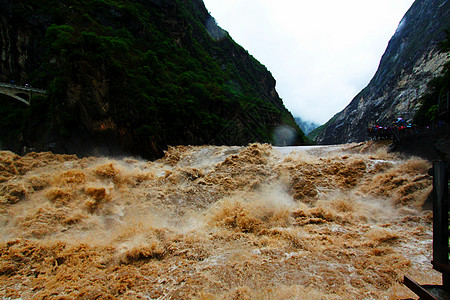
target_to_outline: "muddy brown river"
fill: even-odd
[[[387,152],[385,143],[366,142],[339,146],[278,148],[263,144],[253,144],[246,147],[182,146],[170,148],[163,159],[152,162],[129,157],[116,159],[35,153],[19,156],[9,152],[0,152],[0,298],[5,299],[306,299],[390,299],[417,298],[401,283],[405,274],[424,284],[441,284],[440,275],[431,268],[432,226],[432,213],[421,208],[432,189],[432,178],[426,174],[431,163],[418,158],[403,158]]]

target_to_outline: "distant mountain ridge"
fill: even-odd
[[[81,0],[70,1],[54,0],[5,0],[0,2],[0,81],[26,83],[48,90],[47,98],[36,97],[29,108],[21,108],[4,97],[0,96],[0,146],[20,153],[22,147],[83,155],[114,155],[126,153],[152,158],[161,157],[168,145],[246,145],[251,142],[286,143],[283,136],[274,136],[278,128],[291,128],[293,139],[288,143],[303,144],[306,139],[275,90],[275,80],[267,69],[231,38],[226,31],[220,28],[209,14],[202,0],[135,0],[131,1]]]
[[[294,117],[294,118],[296,122],[304,133],[307,135],[312,131],[319,127],[321,125],[317,123],[312,121],[306,121],[299,117]]]
[[[447,53],[440,53],[437,44],[445,38],[445,30],[450,28],[450,2],[446,0],[416,0],[401,21],[396,32],[389,42],[388,46],[381,60],[378,70],[370,82],[351,102],[345,109],[338,113],[324,125],[312,132],[308,136],[320,144],[335,144],[368,140],[367,126],[378,125],[389,126],[398,116],[411,121],[415,113],[420,106],[419,97],[427,92],[427,83],[433,78],[440,75],[449,58]]]

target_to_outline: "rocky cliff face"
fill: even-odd
[[[161,156],[167,145],[190,144],[211,144],[244,145],[251,142],[276,142],[298,144],[304,142],[304,135],[284,106],[275,89],[275,81],[267,69],[233,41],[226,31],[217,26],[201,0],[101,1],[73,1],[69,4],[64,1],[5,0],[0,2],[0,81],[32,84],[48,90],[48,97],[33,99],[31,107],[22,109],[27,116],[25,124],[19,123],[11,128],[24,128],[18,135],[3,137],[2,146],[17,151],[25,146],[41,150],[76,153],[81,155],[133,153],[149,158]],[[273,136],[279,127],[288,127],[295,137],[288,141],[286,136]],[[17,112],[0,111],[3,115],[11,115]],[[5,103],[11,99],[0,98]]]
[[[397,31],[391,39],[385,52],[375,75],[366,88],[359,93],[344,110],[335,115],[331,120],[313,133],[315,141],[321,144],[334,144],[367,140],[367,127],[374,125],[388,126],[400,116],[410,121],[420,104],[419,99],[427,90],[427,83],[433,78],[441,74],[445,63],[449,60],[448,54],[439,52],[437,44],[445,38],[445,29],[450,28],[450,1],[444,0],[416,0],[399,24]]]

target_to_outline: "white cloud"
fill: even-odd
[[[233,38],[271,71],[277,81],[277,89],[287,108],[295,115],[304,119],[324,123],[336,113],[343,109],[360,90],[366,86],[374,74],[390,38],[394,34],[400,20],[415,0],[324,0],[320,1],[300,0],[204,0],[206,6],[221,27],[228,31]]]

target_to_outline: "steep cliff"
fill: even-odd
[[[69,152],[83,155],[132,153],[151,158],[161,156],[167,145],[192,144],[215,144],[242,145],[253,142],[303,143],[305,137],[275,91],[275,80],[267,70],[244,49],[235,43],[225,30],[218,27],[201,0],[136,0],[132,1],[82,0],[69,2],[54,0],[7,0],[0,2],[0,81],[26,83],[49,90],[46,98],[34,97],[29,108],[13,108],[0,113],[7,115],[20,114],[15,120],[17,124],[6,124],[9,134],[3,135],[3,148],[18,149],[23,146],[44,150],[49,149],[58,152]],[[290,134],[276,135],[277,129],[287,127]],[[0,96],[0,101],[10,104],[10,99]]]
[[[324,125],[311,133],[311,137],[320,144],[334,144],[366,140],[368,126],[376,125],[389,126],[398,116],[410,121],[421,104],[419,100],[422,95],[427,92],[427,84],[433,78],[440,75],[449,58],[448,54],[440,52],[437,43],[445,38],[445,30],[450,28],[450,0],[416,0],[401,21],[382,58],[378,69],[372,80],[351,102],[344,110],[338,113]]]

